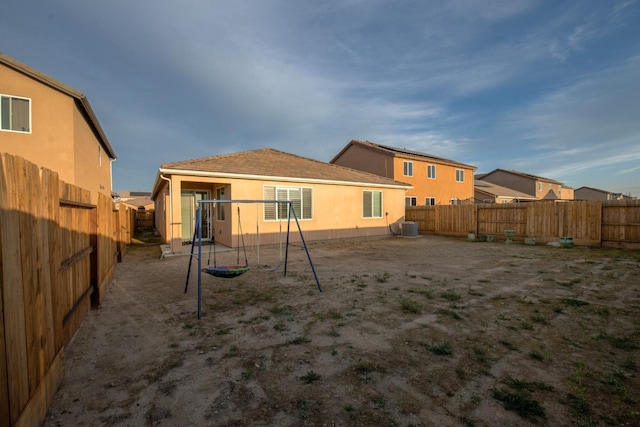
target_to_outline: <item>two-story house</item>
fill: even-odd
[[[603,201],[618,200],[632,200],[633,197],[625,195],[621,193],[617,193],[585,186],[575,189],[575,200],[599,200]]]
[[[424,153],[373,143],[368,141],[352,140],[332,159],[331,163],[367,172],[410,184],[413,188],[406,190],[404,206],[469,203],[473,203],[474,189],[474,173],[477,167]]]
[[[116,156],[99,123],[86,97],[80,92],[44,74],[21,63],[10,57],[0,53],[0,152],[5,152],[22,157],[37,165],[57,172],[61,180],[91,191],[92,203],[97,203],[97,192],[112,197],[112,164]]]
[[[512,170],[496,169],[486,174],[478,175],[476,179],[496,184],[514,191],[514,193],[530,196],[538,200],[573,200],[573,191],[568,189],[563,189],[563,183],[556,181],[552,179]]]

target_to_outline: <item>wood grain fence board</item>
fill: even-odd
[[[9,233],[11,224],[8,198],[9,186],[7,174],[5,155],[0,156],[0,320],[2,323],[0,329],[0,419],[7,420],[11,420],[11,414],[9,404],[10,390],[7,370],[8,364],[8,357],[7,352],[8,346],[7,337],[5,333],[6,324],[5,319],[5,311],[3,301],[8,300],[8,296],[3,296],[5,283],[9,284],[10,265],[4,266],[10,261],[9,248],[5,247],[8,241],[14,242]]]
[[[41,209],[38,216],[38,233],[42,243],[41,255],[40,282],[44,284],[42,293],[43,307],[41,322],[41,334],[46,345],[44,349],[43,359],[48,365],[52,364],[61,348],[57,346],[55,338],[56,329],[54,322],[53,290],[57,285],[55,270],[51,268],[53,260],[50,243],[56,236],[52,226],[57,222],[58,196],[56,191],[58,187],[58,178],[57,174],[47,169],[40,169],[41,184],[40,203]]]
[[[113,212],[113,200],[104,195],[104,213],[98,216],[89,191],[64,183],[55,172],[41,168],[17,156],[0,153],[0,322],[0,420],[15,427],[40,425],[62,379],[64,346],[74,335],[90,306],[92,290],[99,288],[105,289],[113,274],[117,254],[124,254],[124,249],[119,247],[123,240],[127,241],[126,227],[117,228],[117,213]],[[94,252],[104,253],[101,261],[91,259]],[[98,225],[101,221],[103,236],[98,240]],[[102,273],[93,280],[93,268]],[[103,248],[95,248],[102,243]]]
[[[439,205],[431,207],[407,207],[405,214],[405,220],[417,222],[419,233],[430,233],[453,236],[464,236],[470,230],[474,230],[479,234],[503,236],[506,229],[514,229],[516,238],[532,237],[541,242],[557,241],[562,237],[572,237],[576,244],[592,246],[619,246],[631,248],[640,247],[640,200],[603,202],[599,201],[581,201],[563,202],[545,201],[515,204]]]
[[[39,315],[42,311],[42,290],[43,284],[38,280],[39,260],[39,239],[37,235],[37,207],[38,201],[36,197],[24,197],[19,197],[20,221],[20,235],[22,275],[24,284],[30,284],[24,287],[25,330],[27,349],[27,365],[29,381],[29,396],[32,396],[46,370],[39,362],[41,347],[41,338],[38,332]],[[39,170],[35,164],[25,161],[21,167],[25,178],[20,187],[20,194],[39,195]]]
[[[91,245],[90,226],[91,207],[90,200],[90,193],[86,190],[68,184],[60,181],[59,226],[61,248],[58,268],[59,290],[63,307],[56,313],[63,325],[63,343],[68,343],[76,332],[90,307],[90,292],[91,288],[90,265],[90,257],[79,257]],[[64,260],[79,259],[71,265],[64,264]]]
[[[640,247],[640,201],[608,201],[603,203],[602,212],[602,243],[608,246],[636,248]]]
[[[15,421],[29,400],[29,386],[24,307],[24,284],[22,280],[22,275],[20,246],[20,217],[18,193],[21,189],[20,183],[24,181],[19,169],[19,158],[2,153],[2,172],[8,185],[2,201],[3,214],[0,225],[2,229],[3,263],[3,294],[4,324],[7,366],[7,379],[9,395],[9,409],[11,422]]]

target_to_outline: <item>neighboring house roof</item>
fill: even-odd
[[[519,192],[519,191],[502,186],[486,181],[476,179],[474,182],[474,190],[484,193],[493,197],[509,197],[521,200],[537,200],[537,198],[533,196]]]
[[[609,194],[613,195],[618,194],[620,193],[615,193],[604,190],[599,189],[591,187],[586,186],[582,186],[574,191],[587,190],[598,192],[600,193],[609,195]]]
[[[128,191],[124,190],[120,192],[120,197],[123,199],[127,198],[146,197],[150,197],[152,192],[148,191]]]
[[[498,168],[488,173],[484,174],[480,174],[475,177],[478,178],[484,179],[488,176],[494,173],[499,171],[527,178],[538,181],[543,181],[562,185],[562,183],[558,181],[548,178],[526,173],[513,170],[507,170]]]
[[[635,198],[622,193],[616,192],[612,192],[591,187],[583,186],[573,191],[580,195],[584,190],[601,193],[601,194],[605,195],[609,198],[620,200],[620,199],[627,200],[631,200]]]
[[[153,200],[149,197],[139,197],[131,199],[123,200],[122,199],[121,203],[136,207],[136,208],[145,207],[150,205],[154,205],[154,204]]]
[[[379,144],[373,143],[369,141],[351,140],[331,161],[331,163],[335,162],[346,150],[353,145],[357,145],[376,151],[392,156],[396,156],[406,158],[413,158],[425,161],[433,161],[476,170],[477,167],[459,162],[444,158],[435,156],[425,153]]]
[[[403,183],[395,180],[341,166],[315,160],[269,148],[254,150],[162,164],[158,173],[166,173],[201,176],[214,176],[232,178],[244,178],[270,180],[343,184],[391,187],[413,188],[410,184]],[[158,179],[153,194],[157,191]]]
[[[73,98],[87,118],[88,123],[92,127],[105,151],[111,159],[116,159],[116,155],[98,121],[97,118],[84,94],[48,76],[43,73],[32,68],[0,52],[0,63],[41,83],[67,95]]]

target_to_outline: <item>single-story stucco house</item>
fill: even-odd
[[[404,198],[411,185],[388,178],[268,148],[162,164],[158,170],[152,193],[155,204],[156,227],[173,252],[180,252],[184,242],[192,240],[195,226],[195,214],[198,200],[292,200],[305,239],[310,241],[337,238],[365,237],[388,234],[390,225],[400,230],[399,224],[404,222]],[[215,232],[215,241],[228,246],[237,245],[238,223],[239,217],[246,244],[257,241],[251,237],[258,235],[261,244],[277,243],[281,236],[283,225],[287,220],[287,209],[278,209],[275,203],[234,204],[203,204],[203,238],[210,239]],[[238,215],[238,206],[242,213]]]

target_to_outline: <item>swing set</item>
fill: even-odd
[[[215,277],[228,279],[237,277],[249,271],[249,265],[242,231],[239,204],[287,204],[288,208],[284,266],[283,276],[287,276],[287,265],[290,240],[291,217],[295,220],[296,225],[319,291],[323,292],[320,284],[303,235],[292,201],[274,200],[199,200],[196,212],[196,223],[191,246],[191,251],[184,292],[187,293],[193,258],[197,258],[198,312],[198,320],[202,319],[202,271]],[[210,261],[213,246],[214,265],[202,266],[202,213],[204,205],[214,203],[238,203],[237,213],[238,217],[238,234],[241,241],[245,259],[244,265],[240,263],[240,241],[237,246],[237,260],[235,265],[217,265],[215,234],[214,230],[211,244],[209,250],[209,259],[207,265]],[[197,256],[194,252],[197,240]],[[279,265],[269,271],[277,269]]]

